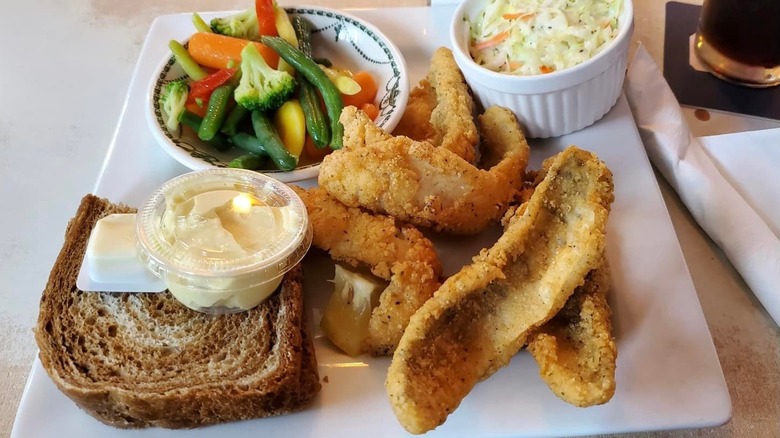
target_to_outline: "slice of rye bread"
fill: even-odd
[[[250,311],[228,315],[211,315],[195,312],[182,305],[169,293],[102,293],[81,291],[76,286],[76,280],[91,231],[97,221],[108,214],[134,212],[131,208],[88,194],[82,200],[76,215],[68,224],[63,245],[43,293],[35,335],[42,364],[58,388],[84,410],[104,423],[121,428],[134,428],[154,426],[169,428],[191,428],[209,424],[279,415],[300,409],[313,399],[320,387],[314,350],[303,316],[302,291],[302,270],[300,265],[286,274],[280,289],[265,302]]]

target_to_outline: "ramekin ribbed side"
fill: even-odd
[[[626,50],[615,63],[607,67],[605,71],[582,83],[571,87],[546,93],[534,94],[514,94],[496,90],[477,81],[467,79],[478,104],[484,108],[495,105],[506,107],[513,111],[523,127],[527,137],[536,138],[554,137],[567,134],[589,126],[601,118],[614,106],[621,92],[626,69]]]

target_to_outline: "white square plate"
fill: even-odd
[[[527,352],[520,352],[508,366],[474,389],[444,425],[427,435],[453,437],[564,436],[714,426],[728,421],[731,410],[730,398],[704,316],[658,186],[624,97],[595,125],[565,137],[533,142],[532,168],[537,168],[542,160],[572,143],[597,153],[614,172],[616,196],[608,228],[608,256],[613,272],[611,299],[618,350],[616,395],[607,405],[582,409],[566,404],[552,394],[539,377],[537,367]],[[246,437],[271,436],[320,437],[408,436],[394,418],[383,385],[389,358],[349,358],[335,351],[320,335],[315,339],[320,376],[328,379],[312,406],[297,414],[183,431],[152,429],[125,431],[105,426],[85,413],[56,389],[36,359],[11,432],[14,437],[98,436],[103,437]],[[162,182],[187,171],[160,148],[149,131],[144,115],[147,85],[171,38],[184,39],[191,31],[190,14],[163,16],[154,22],[143,46],[116,134],[94,192],[115,201],[137,206]],[[453,7],[353,10],[355,14],[376,25],[394,39],[405,56],[414,85],[426,72],[433,49],[448,44],[447,29]],[[495,232],[473,238],[436,241],[447,273],[451,274],[483,246],[489,246],[496,237]],[[315,252],[307,261],[306,284],[320,287],[307,287],[306,302],[312,324],[318,320],[330,264]]]

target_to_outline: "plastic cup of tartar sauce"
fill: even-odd
[[[301,261],[311,245],[312,232],[305,206],[300,198],[285,184],[257,172],[230,168],[216,168],[187,173],[166,182],[152,194],[139,210],[136,221],[139,255],[152,272],[165,281],[169,291],[184,305],[196,311],[215,314],[234,313],[249,310],[264,301],[278,288],[285,273]]]

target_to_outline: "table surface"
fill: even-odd
[[[39,298],[62,242],[64,227],[82,196],[92,190],[113,135],[145,34],[155,16],[178,12],[238,9],[246,8],[246,0],[133,1],[103,0],[64,2],[49,0],[31,0],[4,4],[5,23],[0,29],[0,53],[5,61],[0,72],[0,147],[4,154],[0,162],[0,201],[8,210],[0,216],[0,249],[2,253],[0,303],[0,436],[10,435],[15,414],[36,350],[32,329],[37,317]],[[727,425],[711,429],[635,434],[625,436],[716,436],[780,437],[780,331],[720,250],[698,226],[672,189],[659,177],[662,191],[713,337],[733,402],[733,418]],[[659,64],[663,62],[664,0],[635,0],[635,44],[643,44]],[[704,123],[691,116],[692,109],[685,109],[695,136],[780,126],[778,122],[716,114]],[[371,3],[359,0],[310,0],[304,3],[341,8],[374,7]],[[380,6],[427,6],[426,0],[384,0]]]

